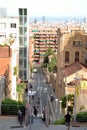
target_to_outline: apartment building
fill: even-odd
[[[32,66],[34,62],[34,40],[33,35],[30,34],[29,39],[29,61]]]
[[[19,64],[19,48],[18,33],[19,35],[18,28],[18,18],[6,17],[0,17],[0,75],[1,77],[5,76],[5,80],[6,79],[8,79],[8,87],[4,86],[6,87],[6,95],[4,96],[9,97],[15,100],[17,99],[16,88],[16,75],[14,75],[14,69],[17,68],[18,70]],[[8,77],[6,77],[6,75],[4,75],[5,70],[6,72],[6,67],[5,67],[6,65],[8,70],[9,68]],[[2,72],[3,69],[3,74]]]
[[[30,34],[32,34],[33,38],[32,36],[33,40],[33,44],[32,45],[34,50],[32,52],[32,54],[34,56],[32,56],[34,63],[42,63],[44,59],[45,54],[47,49],[50,48],[52,49],[55,54],[57,51],[57,28],[53,27],[51,27],[47,26],[47,27],[43,25],[37,25],[35,26],[31,26],[30,30]],[[31,37],[30,38],[31,40]],[[33,52],[34,51],[34,53]]]

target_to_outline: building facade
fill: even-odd
[[[5,78],[9,80],[8,81],[6,84],[7,86],[7,83],[8,83],[8,87],[4,86],[6,87],[6,97],[9,97],[15,100],[17,99],[16,90],[16,75],[14,75],[14,68],[16,67],[18,70],[19,65],[18,61],[19,57],[19,46],[18,37],[19,39],[18,34],[19,34],[18,29],[18,18],[6,17],[1,17],[0,20],[0,47],[1,45],[0,50],[0,62],[2,62],[2,64],[0,64],[0,74],[1,74],[2,70],[2,68],[5,69],[4,66],[6,62],[6,66],[8,66],[9,70],[8,69],[9,73],[9,75],[7,78],[6,75],[5,76]],[[4,76],[4,75],[2,75],[0,76]],[[8,60],[8,65],[7,63]],[[4,69],[3,72],[5,71]]]
[[[33,36],[33,40],[34,42],[33,46],[34,50],[33,57],[33,61],[36,63],[42,63],[43,62],[46,51],[48,48],[51,48],[54,53],[58,52],[57,51],[57,28],[53,27],[48,27],[40,26],[36,25],[35,27],[31,26],[30,31],[30,32]]]
[[[27,8],[19,8],[19,78],[23,81],[28,81],[29,77],[29,71],[28,67],[29,69],[29,63],[28,65],[29,61],[28,63],[29,54],[28,53],[29,49],[28,51],[29,47],[29,21]]]
[[[58,29],[58,33],[57,31],[58,37],[58,49],[57,58],[58,56],[57,63],[57,75],[56,90],[57,95],[59,99],[65,94],[65,85],[66,79],[64,71],[63,71],[65,67],[67,67],[75,62],[79,62],[85,65],[86,67],[87,65],[87,34],[86,30],[80,27],[75,27],[74,29],[70,28],[69,28],[66,30]],[[72,81],[74,80],[72,79],[71,79]],[[75,71],[74,73],[76,73]]]

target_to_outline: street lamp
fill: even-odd
[[[30,103],[30,130],[31,130],[31,125],[32,121],[31,123],[32,119],[31,121],[32,111],[32,95],[33,97],[36,93],[36,91],[31,91],[33,90],[27,92],[29,93],[26,95],[28,95],[30,100],[29,99]]]
[[[61,117],[61,113],[62,111],[61,106],[62,100],[59,101],[60,105],[60,119]]]
[[[57,98],[55,99],[56,103],[56,110],[55,108],[56,116],[56,120],[58,116],[58,99]]]
[[[77,81],[81,78],[75,77],[74,79],[76,82],[75,90],[74,99],[74,122],[76,122],[76,89],[78,82]]]
[[[40,113],[42,116],[42,88],[40,84],[40,80],[38,78],[39,87],[38,85],[39,89],[40,101]]]
[[[48,98],[49,98],[48,91],[47,92],[47,98],[46,111],[46,126],[50,125],[49,124],[49,111]]]
[[[66,114],[68,110],[68,95],[67,86],[66,88]]]

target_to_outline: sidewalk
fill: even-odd
[[[23,127],[19,127],[20,125],[18,122],[17,117],[9,116],[8,117],[6,116],[2,117],[0,117],[0,130],[29,130],[29,126],[30,128],[29,124],[26,128],[25,124]],[[38,124],[38,121],[37,122],[32,124],[31,127],[32,130],[67,130],[67,127],[64,125],[51,125],[47,127],[43,124],[39,124],[41,123]],[[70,130],[87,130],[87,127],[86,126],[83,126],[79,127],[70,127]],[[12,126],[15,126],[13,129]]]

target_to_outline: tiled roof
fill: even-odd
[[[68,76],[76,72],[76,71],[83,70],[87,71],[87,67],[86,67],[82,64],[78,62],[76,62],[72,64],[67,66],[67,67],[64,68],[64,72],[65,76]]]
[[[10,60],[9,58],[0,58],[0,76],[3,76],[5,73],[10,63],[9,64]]]

